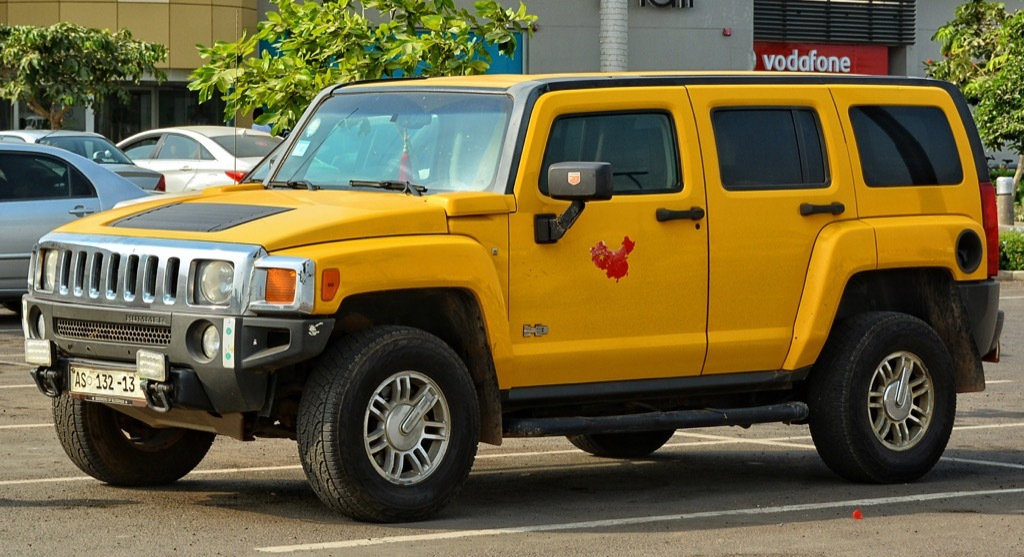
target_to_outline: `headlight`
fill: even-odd
[[[233,291],[233,265],[225,261],[204,261],[199,264],[197,271],[198,288],[199,298],[197,302],[223,306],[229,302]]]
[[[39,290],[47,291],[51,291],[55,288],[56,277],[59,255],[59,250],[44,250],[42,254],[42,272],[40,278]]]

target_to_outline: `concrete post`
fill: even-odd
[[[628,4],[630,0],[601,0],[600,7],[600,31],[599,35],[600,47],[600,64],[602,72],[620,72],[628,70]]]
[[[1014,208],[1014,201],[1015,195],[1013,184],[1013,178],[1009,177],[998,177],[995,184],[997,200],[998,220],[999,225],[1013,226],[1015,221]]]

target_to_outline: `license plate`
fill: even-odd
[[[94,368],[75,364],[70,366],[69,374],[70,392],[87,400],[127,405],[145,405],[145,396],[141,387],[140,380],[133,371],[126,371]]]

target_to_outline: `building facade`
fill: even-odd
[[[500,60],[493,71],[539,73],[601,71],[613,42],[619,70],[721,70],[818,71],[923,76],[925,61],[939,56],[939,46],[930,39],[963,0],[926,0],[895,0],[527,0],[528,10],[539,17],[532,36],[522,40],[515,60]],[[97,28],[128,28],[136,38],[168,45],[170,55],[162,68],[169,77],[164,84],[148,83],[132,88],[130,103],[108,102],[95,111],[75,111],[67,127],[97,131],[117,140],[138,131],[162,126],[222,122],[222,105],[214,102],[199,104],[196,94],[187,90],[188,74],[203,63],[194,45],[235,40],[243,31],[252,33],[266,12],[275,9],[270,0],[0,0],[0,24],[47,26],[62,20]],[[0,104],[0,129],[31,126],[39,123],[23,108]],[[501,0],[510,7],[518,6],[518,0]],[[458,0],[461,5],[471,6],[473,0]]]

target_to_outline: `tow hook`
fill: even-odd
[[[171,384],[142,379],[141,382],[141,387],[146,399],[148,407],[157,412],[165,413],[171,410],[172,405],[170,399],[173,392],[173,387]]]
[[[63,390],[62,380],[64,376],[56,370],[43,367],[39,367],[31,371],[30,373],[39,390],[48,397],[53,398],[59,397]]]

